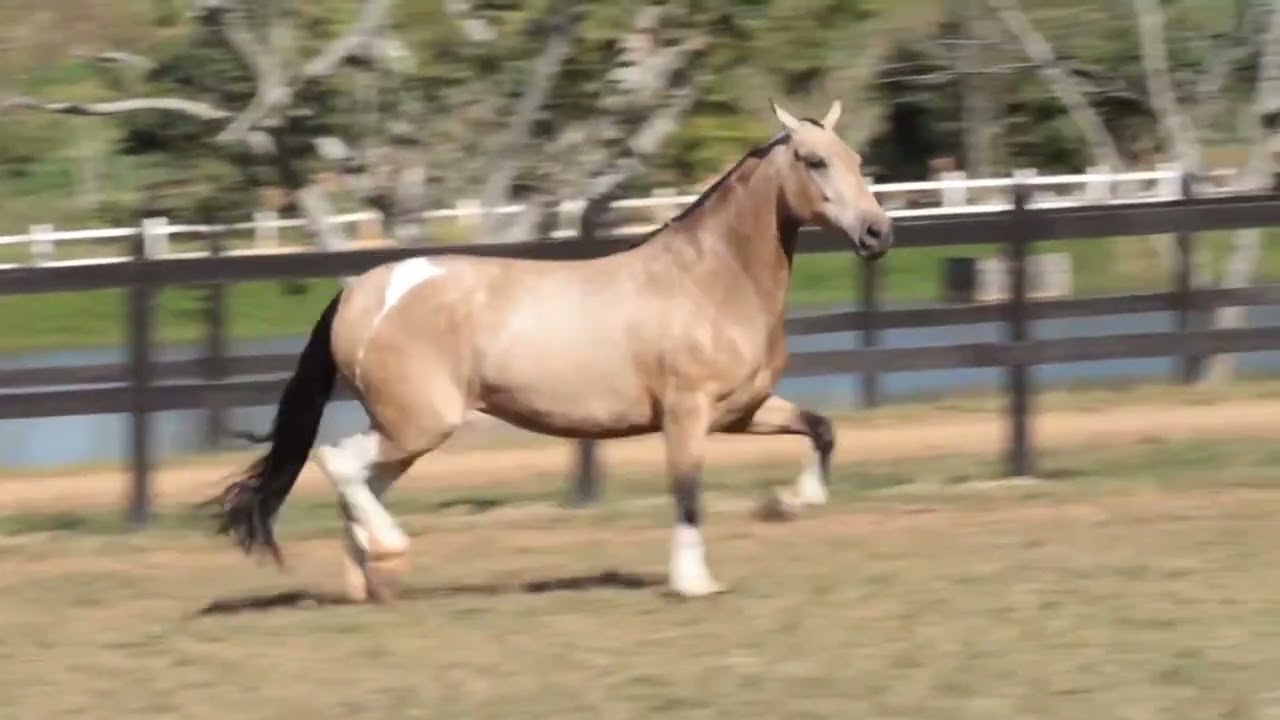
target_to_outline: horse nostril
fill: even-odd
[[[882,238],[882,231],[877,225],[868,225],[865,231],[865,235],[878,243]]]

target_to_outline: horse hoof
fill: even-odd
[[[393,602],[398,598],[400,586],[400,579],[408,567],[408,560],[407,555],[402,554],[369,560],[365,576],[366,596],[368,600],[376,604],[385,604]]]
[[[801,504],[789,497],[782,490],[775,490],[774,492],[763,498],[757,507],[755,515],[759,520],[767,522],[783,522],[795,519],[801,508]]]
[[[357,571],[355,575],[349,573],[345,579],[345,596],[348,602],[356,604],[361,604],[369,601],[369,587],[368,580],[362,572]]]
[[[671,594],[679,598],[686,599],[692,599],[712,596],[729,592],[727,587],[713,580],[705,581],[707,582],[688,586],[670,586],[668,589]]]
[[[345,597],[348,602],[358,604],[368,602],[368,584],[364,569],[349,556],[344,554],[343,561],[343,574]]]
[[[393,603],[399,596],[399,586],[398,579],[393,575],[383,574],[371,568],[367,581],[366,601],[374,604],[383,605]]]

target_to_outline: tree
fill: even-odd
[[[690,70],[711,43],[698,24],[716,13],[693,2],[654,3],[634,9],[607,5],[590,17],[587,5],[559,0],[529,4],[443,2],[444,15],[422,16],[408,40],[391,33],[392,0],[363,0],[355,16],[340,24],[332,14],[293,0],[200,0],[192,6],[193,29],[180,44],[160,47],[155,58],[120,52],[101,52],[98,61],[146,74],[138,97],[99,103],[70,103],[15,96],[0,103],[0,111],[24,109],[76,115],[120,116],[126,153],[158,155],[166,167],[196,168],[195,180],[207,190],[193,207],[167,209],[177,216],[242,213],[252,189],[275,184],[286,190],[287,208],[302,212],[322,248],[340,247],[347,239],[328,219],[334,213],[333,184],[318,181],[324,169],[357,204],[377,208],[389,221],[393,237],[403,242],[422,242],[430,189],[483,188],[484,204],[491,207],[524,201],[528,209],[517,216],[489,215],[480,236],[491,241],[520,241],[544,234],[561,199],[587,197],[584,227],[592,233],[613,197],[651,162],[694,105],[699,91]],[[415,50],[426,53],[428,63],[418,63]],[[404,5],[416,17],[424,7]]]
[[[284,0],[251,3],[244,0],[200,0],[191,7],[196,26],[185,44],[156,61],[132,54],[108,53],[97,56],[101,61],[146,67],[149,95],[98,103],[71,103],[16,97],[0,102],[0,111],[21,109],[87,116],[131,116],[125,124],[125,151],[175,155],[204,168],[214,178],[215,198],[228,189],[261,186],[269,175],[287,191],[290,206],[302,211],[321,246],[332,249],[345,244],[345,235],[328,221],[332,208],[326,188],[313,176],[313,163],[328,138],[320,133],[331,130],[333,96],[329,82],[339,71],[362,63],[393,67],[387,49],[391,41],[384,27],[392,0],[364,0],[353,20],[339,34],[302,61],[298,26],[306,18]],[[237,205],[244,200],[243,193],[229,197]]]
[[[1280,1],[1250,2],[1248,18],[1227,32],[1210,37],[1201,53],[1199,75],[1193,82],[1179,82],[1170,61],[1170,47],[1165,37],[1169,8],[1157,0],[1131,0],[1146,101],[1166,144],[1181,166],[1194,174],[1204,169],[1202,136],[1206,128],[1227,104],[1224,89],[1228,78],[1246,63],[1254,66],[1252,106],[1245,114],[1250,128],[1250,160],[1240,179],[1241,188],[1257,190],[1271,187],[1274,170],[1273,152],[1280,113]],[[1068,112],[1088,143],[1095,163],[1119,170],[1127,166],[1112,132],[1088,96],[1088,90],[1071,74],[1016,0],[987,0],[988,6],[1017,41]],[[1216,285],[1223,287],[1241,287],[1251,282],[1261,255],[1261,233],[1255,229],[1237,231]],[[1219,355],[1202,379],[1208,381],[1225,380],[1232,372],[1232,358]],[[1244,308],[1220,308],[1215,314],[1214,327],[1237,326],[1243,321]],[[1171,269],[1174,258],[1170,238],[1160,238],[1155,245],[1164,268]],[[1215,284],[1206,257],[1197,261],[1196,283],[1202,287]]]
[[[630,179],[645,168],[682,123],[699,96],[692,70],[710,44],[710,35],[701,28],[695,6],[680,2],[644,4],[634,9],[624,25],[612,33],[591,33],[586,30],[587,8],[582,2],[552,0],[544,14],[520,29],[526,38],[543,38],[533,62],[522,63],[513,83],[521,89],[500,108],[510,119],[488,148],[488,171],[481,183],[481,205],[492,209],[520,202],[525,208],[515,216],[486,214],[479,235],[486,242],[515,242],[547,235],[556,221],[554,210],[564,199],[584,199],[579,230],[590,238],[604,219],[608,206]],[[451,0],[445,4],[472,44],[489,47],[504,40],[501,32],[469,2]],[[605,72],[585,76],[566,67],[571,59],[593,59]]]

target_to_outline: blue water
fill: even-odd
[[[0,466],[7,468],[41,468],[69,464],[124,461],[128,446],[128,417],[122,414],[0,420]],[[1144,358],[1043,365],[1033,369],[1033,379],[1037,387],[1054,387],[1086,383],[1165,380],[1172,375],[1174,361],[1164,358]],[[886,402],[1000,387],[1001,370],[981,368],[890,373],[880,376],[880,393]],[[1173,314],[1165,312],[1035,321],[1032,332],[1037,339],[1165,331],[1173,328]],[[833,409],[854,407],[862,401],[858,378],[846,375],[783,379],[777,388],[780,395],[814,408]],[[156,459],[204,450],[204,412],[195,410],[157,413],[151,417]],[[882,331],[882,347],[917,347],[1001,340],[1001,327],[997,322],[971,325]],[[0,369],[124,362],[122,349],[96,349],[0,355]],[[333,439],[365,428],[364,412],[355,402],[331,403],[321,427],[321,439]],[[856,348],[859,341],[857,332],[847,332],[790,338],[791,353]],[[1280,374],[1280,350],[1239,354],[1239,371],[1252,375]],[[275,408],[263,406],[232,409],[227,415],[233,428],[263,430],[269,425]],[[303,338],[233,343],[231,354],[300,352]],[[1280,307],[1250,308],[1249,324],[1257,326],[1280,324]],[[174,360],[199,357],[197,346],[173,346],[159,350],[159,359]]]

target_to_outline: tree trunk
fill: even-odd
[[[960,5],[960,26],[964,35],[957,48],[956,69],[959,74],[961,90],[964,143],[964,168],[969,177],[989,177],[994,175],[993,144],[996,122],[991,91],[991,79],[983,71],[987,43],[991,38],[989,23],[980,0],[956,0]]]
[[[1253,148],[1244,178],[1245,187],[1255,190],[1270,188],[1273,184],[1274,164],[1270,141],[1274,134],[1274,115],[1280,107],[1280,3],[1273,2],[1261,46],[1262,54],[1260,58],[1251,128]],[[1228,288],[1246,287],[1252,283],[1261,259],[1262,231],[1256,228],[1237,230],[1222,275],[1221,287]],[[1210,361],[1202,381],[1206,383],[1223,383],[1233,378],[1236,365],[1234,354],[1215,355]],[[1247,319],[1247,307],[1219,307],[1214,314],[1214,328],[1231,328],[1243,326]]]
[[[1094,110],[1080,85],[1061,65],[1051,45],[1035,28],[1016,0],[987,0],[988,5],[1003,24],[1017,40],[1030,60],[1038,65],[1038,72],[1060,101],[1077,127],[1081,130],[1089,147],[1095,165],[1102,165],[1119,170],[1126,166],[1100,114]]]

